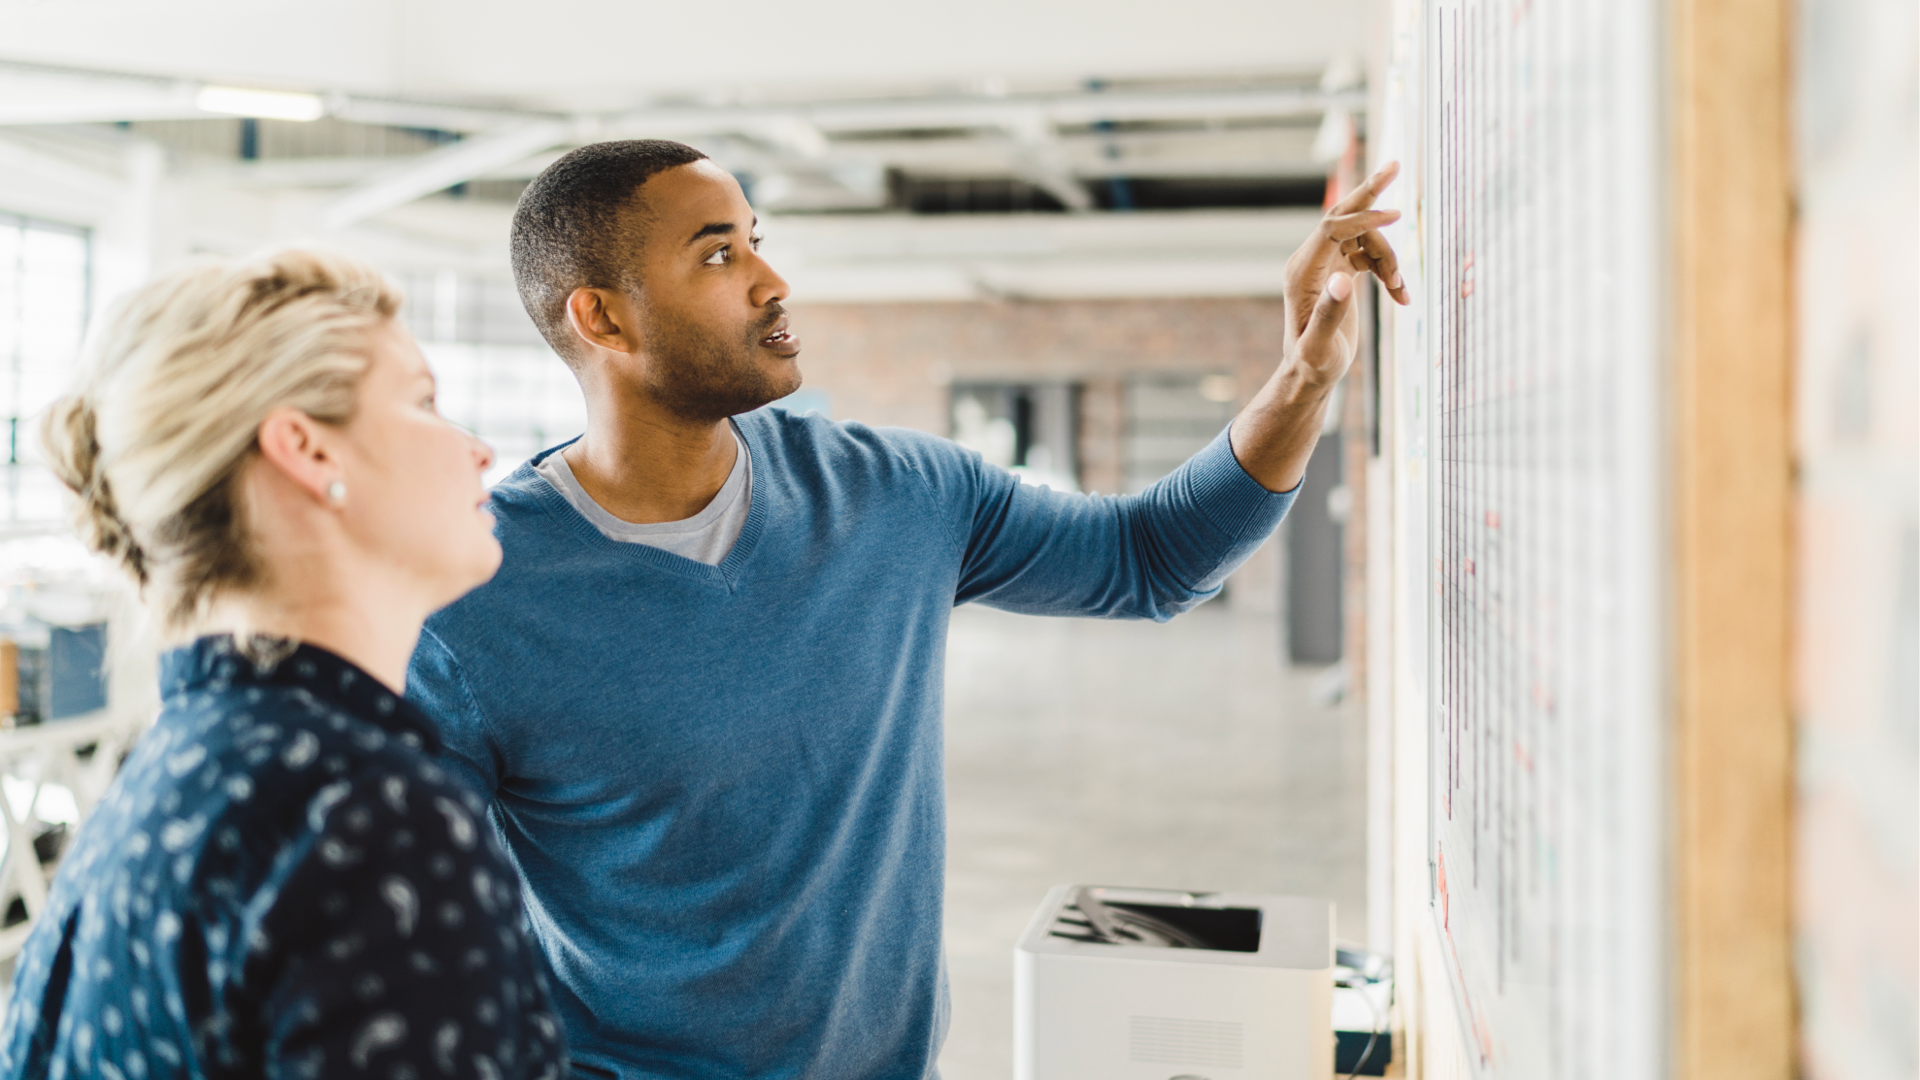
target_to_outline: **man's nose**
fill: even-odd
[[[757,307],[763,307],[772,302],[784,300],[790,295],[790,287],[787,281],[773,269],[766,259],[757,252],[752,254],[756,262],[758,271],[750,294],[750,302]]]

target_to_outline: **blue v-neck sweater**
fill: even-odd
[[[717,567],[604,536],[526,465],[492,492],[505,561],[495,579],[431,619],[409,674],[409,693],[440,726],[448,750],[494,798],[491,813],[522,876],[531,922],[559,977],[555,992],[580,1074],[643,1078],[919,1079],[933,1076],[948,1014],[941,944],[944,853],[942,674],[950,610],[971,600],[1022,613],[1164,620],[1208,598],[1279,522],[1292,497],[1269,493],[1240,468],[1224,436],[1140,496],[1081,497],[1027,485],[946,439],[765,409],[737,418],[754,467],[749,516],[731,552]]]

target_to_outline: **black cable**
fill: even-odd
[[[1367,1033],[1367,1045],[1361,1049],[1353,1070],[1346,1075],[1346,1080],[1356,1080],[1360,1069],[1367,1067],[1367,1059],[1373,1058],[1373,1047],[1380,1042],[1380,1007],[1373,1002],[1373,996],[1362,990],[1358,993],[1367,1000],[1367,1009],[1373,1009],[1373,1032]]]
[[[1346,1080],[1356,1080],[1368,1062],[1380,1036],[1383,1025],[1383,1014],[1366,989],[1361,986],[1348,985],[1362,994],[1374,1016],[1374,1024],[1368,1040],[1359,1056],[1353,1069],[1347,1076]]]

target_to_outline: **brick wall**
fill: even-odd
[[[1282,307],[1280,300],[1211,298],[1108,301],[1017,301],[899,304],[793,304],[793,325],[805,344],[801,362],[807,390],[827,394],[832,417],[948,434],[948,386],[955,381],[1072,382],[1081,384],[1078,449],[1082,487],[1094,491],[1121,491],[1125,377],[1140,373],[1230,374],[1236,377],[1241,404],[1269,377],[1281,351]],[[1280,582],[1276,539],[1237,572],[1227,590],[1235,608],[1272,613],[1278,610]]]
[[[1197,299],[1193,300],[997,302],[846,305],[794,304],[794,324],[805,345],[801,363],[808,389],[828,393],[833,417],[947,433],[947,385],[954,381],[1102,382],[1141,372],[1224,373],[1238,375],[1243,400],[1266,378],[1280,354],[1281,306],[1277,299]],[[1083,401],[1084,428],[1111,424],[1111,438],[1119,438],[1118,418],[1101,411],[1118,403]],[[1110,468],[1119,469],[1116,449]]]

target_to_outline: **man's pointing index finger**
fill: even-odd
[[[1320,241],[1340,251],[1353,269],[1374,272],[1397,304],[1406,305],[1411,301],[1398,271],[1397,256],[1378,229],[1400,218],[1399,211],[1374,211],[1371,207],[1382,191],[1397,177],[1400,164],[1396,161],[1385,164],[1326,212],[1319,228]],[[1347,244],[1358,241],[1354,251],[1347,251]]]
[[[1399,163],[1394,161],[1386,164],[1369,176],[1351,192],[1331,209],[1330,213],[1336,215],[1348,214],[1369,208],[1383,190],[1398,175]]]

